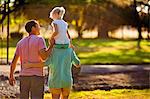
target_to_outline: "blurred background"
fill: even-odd
[[[54,7],[59,6],[63,6],[66,10],[65,14],[64,19],[69,25],[69,33],[73,39],[73,43],[76,52],[81,61],[81,68],[77,69],[73,68],[73,77],[74,81],[73,88],[69,97],[69,99],[150,99],[150,89],[149,91],[150,83],[150,70],[149,66],[150,62],[150,0],[0,0],[0,99],[8,99],[15,98],[19,96],[19,71],[20,63],[18,62],[16,71],[15,72],[15,77],[17,80],[17,84],[13,87],[9,85],[8,81],[10,64],[12,60],[13,56],[15,52],[17,42],[24,37],[28,36],[24,28],[26,22],[31,19],[36,19],[40,23],[41,27],[41,34],[45,39],[47,46],[48,44],[48,39],[52,32],[50,28],[50,25],[52,21],[49,17],[49,13]],[[50,99],[51,95],[45,91],[44,99]],[[47,86],[47,79],[45,75],[45,86]]]
[[[69,33],[73,39],[73,43],[76,47],[77,54],[78,54],[83,64],[142,64],[146,64],[150,62],[150,50],[149,52],[150,45],[149,41],[150,37],[149,29],[150,29],[150,0],[0,0],[1,4],[0,23],[0,62],[1,64],[10,62],[13,56],[17,42],[22,38],[28,35],[24,28],[25,22],[31,19],[35,19],[38,20],[41,26],[41,35],[45,38],[46,42],[52,32],[49,27],[52,21],[49,17],[49,12],[56,6],[62,6],[66,9],[66,13],[63,19],[68,22],[69,26]]]

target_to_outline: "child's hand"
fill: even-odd
[[[56,43],[55,42],[54,38],[50,38],[52,39],[49,39],[49,45],[52,46]]]
[[[75,48],[76,47],[72,44],[71,44],[68,46],[74,50]]]
[[[48,26],[48,30],[54,31],[53,30],[53,29],[52,25],[50,25]]]

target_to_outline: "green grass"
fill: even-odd
[[[115,90],[107,91],[102,90],[88,91],[78,91],[76,92],[72,91],[69,97],[69,99],[150,99],[150,89],[141,90],[129,89],[113,89]],[[50,96],[51,98],[51,94],[45,94],[45,98],[43,99],[51,99]]]
[[[145,40],[142,40],[141,45],[142,49],[140,50],[139,51],[136,47],[137,45],[137,41],[128,40],[130,41],[124,40],[119,40],[111,39],[107,40],[95,39],[76,39],[72,41],[76,48],[76,51],[80,59],[82,64],[112,64],[110,63],[123,64],[133,63],[137,64],[146,63],[150,63],[150,42]],[[9,57],[9,59],[12,59],[15,51],[15,47],[17,42],[17,40],[10,40]],[[6,57],[6,48],[0,48],[0,54],[3,52],[3,55],[1,55],[0,56],[5,57]],[[5,43],[4,41],[3,46],[6,46],[6,42]]]
[[[77,48],[76,52],[77,52],[79,57],[80,57],[82,65],[83,64],[96,64],[103,63],[101,64],[116,63],[124,64],[131,63],[136,63],[134,64],[143,63],[150,63],[150,45],[149,41],[144,40],[144,41],[141,42],[141,45],[142,49],[140,50],[138,50],[136,46],[137,46],[137,41],[133,41],[117,40],[112,40],[114,39],[108,40],[91,39],[89,40],[84,39],[82,40],[74,40],[73,42],[74,44]]]

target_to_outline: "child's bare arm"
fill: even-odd
[[[52,35],[50,39],[53,39],[58,33],[58,28],[57,24],[54,23],[53,27],[54,29],[52,30],[54,30]]]
[[[50,54],[52,51],[52,50],[54,43],[54,39],[51,39],[50,42],[49,46],[46,50],[45,48],[40,50],[39,53],[41,57],[43,60],[47,59],[47,58]]]

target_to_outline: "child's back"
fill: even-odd
[[[52,26],[53,24],[57,24],[58,32],[58,34],[54,37],[56,45],[57,44],[69,44],[70,42],[70,40],[67,35],[68,26],[67,22],[63,21],[65,20],[59,19],[61,20],[55,20],[52,22]]]

